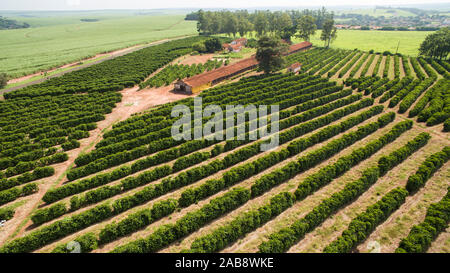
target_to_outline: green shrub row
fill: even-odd
[[[398,247],[395,252],[398,253],[425,253],[437,236],[447,228],[450,221],[450,192],[447,192],[443,199],[436,203],[430,205],[427,211],[426,216],[423,222],[413,227],[406,238],[402,239]]]
[[[380,200],[373,205],[369,206],[366,210],[351,221],[347,229],[334,241],[327,246],[324,250],[325,253],[345,253],[349,252],[361,242],[367,238],[377,226],[383,222],[404,203],[408,193],[405,189],[399,187],[389,192]]]
[[[415,174],[409,176],[407,183],[406,188],[410,194],[414,193],[424,186],[427,180],[440,168],[450,159],[450,146],[446,146],[443,150],[428,157],[426,159],[419,167]]]

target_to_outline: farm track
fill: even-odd
[[[404,141],[409,138],[404,134],[397,140],[387,146],[356,166],[340,177],[335,179],[330,183],[323,187],[313,194],[301,201],[296,203],[285,211],[261,227],[249,234],[238,242],[227,248],[222,252],[254,252],[258,251],[258,247],[261,242],[266,240],[268,235],[290,225],[294,222],[307,214],[312,209],[334,193],[342,189],[347,183],[351,182],[360,176],[361,171],[378,160],[379,156],[384,154],[385,149],[395,150],[399,141]],[[335,156],[329,161],[307,174],[303,174],[293,180],[300,182],[309,175],[316,172],[321,168],[327,165],[333,164],[338,158],[350,154],[353,150],[363,146],[369,142],[378,138],[387,132],[397,123],[401,121],[400,117],[395,119],[391,124],[369,136],[360,143],[354,144],[347,149]],[[295,191],[296,185],[293,189]]]
[[[131,209],[111,219],[119,221],[125,218],[134,212],[146,207],[150,207],[155,203],[168,198],[179,198],[182,192],[188,188],[199,186],[209,179],[220,177],[221,174],[232,168],[245,164],[246,160],[213,175],[200,180],[188,186],[176,190],[162,196],[156,198],[144,204]],[[172,215],[170,219],[175,220],[180,218],[187,212],[195,210],[202,206],[203,204],[207,204],[210,200],[222,195],[224,191],[221,191],[195,204],[181,210],[179,214]],[[290,158],[273,166],[249,179],[253,180],[269,172],[274,169],[278,168],[287,164],[294,159]],[[98,251],[102,251],[113,250],[108,246],[111,244],[115,245],[115,242],[129,241],[134,237],[130,236],[118,240],[107,245],[102,248],[98,249]],[[90,231],[102,229],[99,227],[95,228],[95,226],[105,226],[105,221],[100,224],[97,224],[85,229]],[[301,155],[324,145],[319,146],[316,145],[307,149],[300,154]],[[247,183],[249,186],[253,182],[245,181],[233,186],[232,188],[244,185],[241,183]],[[367,110],[367,107],[354,113],[348,116],[353,116],[358,114]],[[74,238],[88,231],[83,231],[70,236],[70,238]],[[149,227],[162,225],[161,221],[157,221],[149,226]],[[250,159],[251,160],[261,157],[267,154],[267,152],[255,156]],[[307,137],[316,132],[316,129],[312,132],[299,137],[302,138]],[[344,118],[329,124],[333,125],[341,122]],[[146,231],[148,228],[143,231],[139,231],[133,234],[139,234]],[[282,146],[283,148],[289,144],[286,144]],[[166,222],[162,221],[164,225]],[[125,195],[121,195],[122,198]],[[329,140],[325,142],[328,143]]]
[[[181,37],[159,40],[142,46],[136,45],[138,46],[133,46],[127,49],[122,49],[108,53],[112,55],[110,56],[91,63],[81,65],[47,77],[16,86],[6,89],[0,90],[0,96],[6,93],[17,90],[22,88],[41,83],[49,79],[59,77],[65,74],[83,69],[118,57],[149,47],[165,43],[171,41],[182,39],[188,37],[192,36],[181,36]],[[65,65],[62,67],[69,67],[74,64],[70,64],[69,65]],[[33,74],[34,75],[38,75],[41,73]],[[85,60],[89,60],[93,58],[89,58]],[[98,57],[93,57],[96,58]],[[78,63],[80,62],[75,62]]]
[[[290,225],[304,216],[325,199],[343,189],[345,185],[358,179],[364,169],[375,166],[379,158],[397,149],[422,132],[428,132],[432,137],[431,141],[382,177],[354,201],[340,209],[289,249],[289,253],[320,252],[346,229],[351,220],[394,188],[406,185],[407,179],[428,156],[449,145],[449,134],[442,132],[442,124],[427,128],[424,123],[418,123],[414,117],[414,125],[412,129],[368,158],[301,201],[296,203],[257,229],[247,234],[221,251],[225,253],[237,253],[257,252],[260,244],[268,239],[268,235]],[[29,218],[36,209],[51,206],[42,203],[41,199],[48,190],[66,183],[65,173],[72,168],[78,155],[95,149],[95,144],[103,139],[103,133],[114,124],[159,104],[147,98],[161,89],[161,96],[169,91],[169,87],[138,90],[137,86],[120,92],[125,95],[111,114],[106,115],[106,120],[97,123],[98,127],[89,138],[81,140],[81,147],[68,152],[69,160],[63,163],[54,165],[56,172],[54,176],[35,181],[41,186],[37,194],[20,198],[8,205],[25,202],[16,209],[16,215],[2,230],[0,237],[0,245],[13,238],[17,238],[70,216],[86,211],[104,203],[111,203],[115,200],[132,195],[148,186],[160,183],[164,179],[159,179],[109,198],[65,214],[38,227],[33,226]],[[422,221],[430,204],[440,200],[445,195],[450,179],[450,162],[447,162],[426,184],[423,188],[412,196],[408,196],[405,203],[373,231],[364,242],[357,246],[354,252],[369,252],[368,243],[375,241],[381,243],[381,252],[394,252],[402,238],[407,236],[411,228]],[[383,103],[386,112],[396,112],[396,117],[393,122],[353,144],[321,163],[272,188],[264,194],[249,200],[241,206],[213,220],[199,229],[161,249],[161,253],[179,252],[189,248],[195,239],[202,237],[227,224],[244,213],[267,204],[272,197],[283,191],[294,192],[298,185],[308,176],[328,165],[335,163],[338,158],[349,154],[354,150],[383,135],[399,122],[407,119],[408,113],[426,93],[425,90],[404,114],[398,114],[400,102],[394,108],[388,108],[390,99]],[[174,223],[190,212],[194,212],[216,198],[238,187],[250,188],[259,178],[325,145],[360,126],[374,122],[382,113],[346,131],[304,150],[293,157],[284,160],[243,181],[239,182],[185,208],[181,208],[141,229],[97,248],[91,252],[100,253],[109,252],[118,247],[150,235],[163,225]],[[229,170],[265,156],[269,152],[263,152],[188,185],[174,190],[72,234],[63,237],[33,252],[51,252],[56,246],[69,242],[82,235],[92,232],[96,235],[108,224],[121,221],[130,215],[145,208],[151,208],[155,203],[171,198],[178,199],[186,189],[198,187],[211,179],[218,179]],[[391,58],[388,77],[394,79],[394,56],[377,55],[369,65],[370,55],[361,65],[354,77],[360,77],[363,69],[369,64],[367,75],[371,75],[378,59],[382,58],[378,75],[383,75],[387,56]],[[448,229],[436,238],[428,252],[450,252],[450,230]],[[252,145],[251,142],[169,175],[173,177],[188,170],[205,165],[217,159],[221,159],[239,149]],[[106,184],[110,186],[116,185],[128,177],[134,177],[163,165],[172,166],[176,159],[166,163],[159,164]],[[367,52],[361,55],[341,79],[337,77],[346,64],[342,66],[331,79],[340,83],[346,80]],[[150,155],[147,155],[75,180],[75,182],[128,165]],[[285,148],[293,141],[310,136],[324,128],[321,127],[279,146],[275,151]],[[370,108],[366,107],[326,125],[326,127],[337,124]],[[73,196],[82,196],[83,192],[59,200],[67,205]],[[402,60],[400,57],[400,78],[406,76]],[[189,153],[210,151],[214,145]],[[183,98],[174,96],[168,101],[160,101],[164,103]],[[416,75],[408,57],[411,74]],[[183,56],[170,63],[183,62]],[[165,66],[151,74],[148,79],[162,70]],[[380,97],[375,100],[374,106],[379,104]],[[334,55],[330,55],[324,62],[330,60]],[[423,67],[419,65],[425,75],[427,74]],[[318,64],[309,66],[314,69]],[[439,75],[438,79],[443,78],[430,66]]]
[[[396,187],[405,185],[407,177],[414,172],[426,157],[433,153],[441,150],[441,142],[437,144],[431,142],[411,156],[401,164],[390,171],[386,176],[381,178],[356,200],[347,206],[341,209],[311,233],[304,236],[306,237],[288,251],[291,252],[321,252],[327,245],[333,241],[345,230],[352,219],[362,212],[369,206],[377,201],[388,192]],[[392,151],[405,144],[421,132],[418,128],[414,128],[391,144],[391,147],[381,151],[370,163],[361,168],[364,169],[375,165],[380,156],[387,154]],[[359,176],[355,176],[350,181],[356,180]],[[366,243],[372,241],[368,239]]]

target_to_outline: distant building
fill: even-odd
[[[223,48],[224,50],[228,50],[230,52],[239,52],[243,49],[242,48],[246,46],[248,41],[246,38],[240,38],[235,40],[234,39],[231,43],[227,43],[223,44]]]
[[[305,50],[310,49],[312,47],[312,43],[305,41],[300,43],[291,45],[287,54],[285,55],[289,55]]]
[[[192,77],[187,79],[178,81],[175,85],[175,90],[178,91],[185,92],[189,94],[196,94],[224,80],[234,76],[242,73],[246,71],[257,67],[258,62],[254,56],[251,57],[230,65],[221,67],[217,69],[201,74]]]
[[[296,73],[301,70],[301,64],[297,62],[289,66],[287,70],[289,71],[287,72],[291,72]]]
[[[176,91],[184,92],[190,94],[196,94],[224,80],[240,74],[248,70],[254,69],[258,66],[258,62],[254,56],[253,56],[230,65],[221,67],[217,69],[201,74],[176,82],[175,87]],[[292,45],[289,47],[289,51],[284,55],[289,55],[301,51],[306,50],[312,47],[312,44],[309,42],[303,42],[301,43]],[[297,72],[301,66],[299,63],[300,67],[296,67],[293,69]],[[231,46],[238,46],[237,44]]]
[[[246,38],[241,38],[237,39],[231,42],[232,45],[237,45],[246,46],[248,41]]]

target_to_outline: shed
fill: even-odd
[[[298,73],[296,72],[300,71],[301,67],[301,64],[297,62],[289,66],[287,70],[288,70],[288,72]]]
[[[191,94],[195,94],[200,92],[224,80],[234,76],[242,73],[246,71],[257,67],[258,62],[254,56],[251,57],[227,66],[224,66],[214,70],[188,78],[184,80],[179,80],[175,85],[175,90]]]

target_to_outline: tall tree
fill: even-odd
[[[283,55],[287,50],[287,45],[281,42],[278,38],[272,37],[263,36],[258,40],[258,44],[257,49],[256,58],[259,62],[259,66],[262,71],[267,74],[274,71],[277,71],[283,67],[284,60]]]
[[[450,27],[446,27],[427,36],[421,45],[419,49],[420,55],[429,57],[433,58],[446,59],[450,53]]]
[[[329,47],[330,43],[336,39],[337,35],[337,29],[334,25],[334,20],[332,19],[327,19],[323,24],[322,31],[320,39],[325,42],[325,46],[328,47]]]
[[[266,33],[268,29],[268,23],[269,25],[268,19],[263,12],[257,12],[254,24],[254,28],[257,33],[258,36],[260,37]]]
[[[281,37],[286,36],[286,32],[290,33],[290,31],[292,28],[293,24],[291,18],[288,14],[284,12],[280,14],[279,15],[276,19],[275,28],[276,34]]]
[[[315,34],[317,27],[315,23],[315,18],[309,15],[305,15],[300,18],[297,24],[298,30],[297,38],[298,37],[304,39],[305,41],[309,41],[310,40],[310,36]]]

